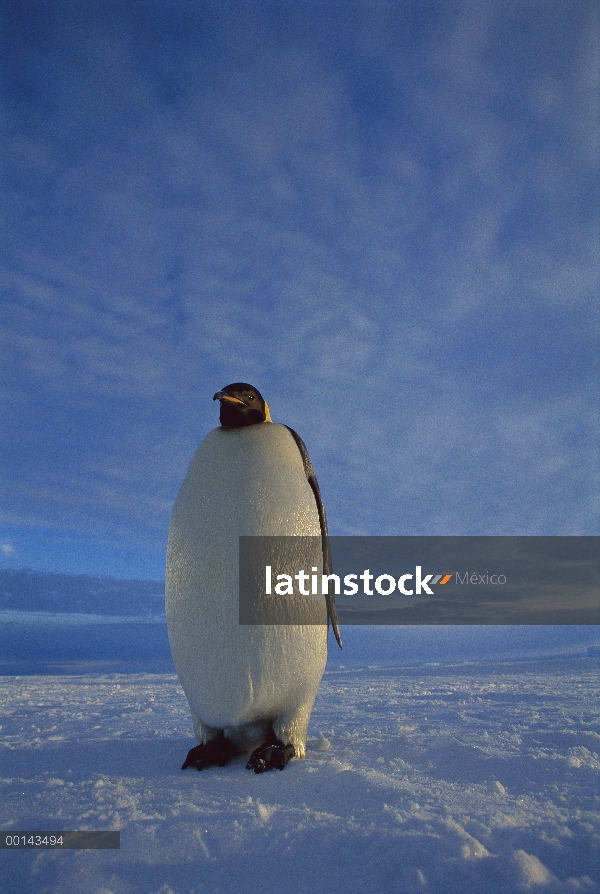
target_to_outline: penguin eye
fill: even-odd
[[[254,398],[254,395],[248,395],[248,399],[251,400],[255,399]]]

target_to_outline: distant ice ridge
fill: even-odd
[[[26,611],[14,610],[0,610],[0,624],[60,625],[111,624],[161,623],[166,624],[165,614],[135,616],[123,615],[106,615],[70,612]]]
[[[344,626],[344,648],[341,652],[330,649],[328,668],[344,666],[395,666],[462,663],[466,661],[480,662],[585,656],[600,645],[600,628],[588,626],[459,626],[355,627]]]
[[[0,569],[0,609],[8,610],[95,614],[117,616],[137,616],[160,613],[164,606],[164,583],[159,581],[124,580],[107,577],[59,574],[26,570],[16,570]]]
[[[161,669],[172,666],[164,610],[164,584],[156,581],[133,581],[21,571],[0,571],[0,671],[16,673],[55,672],[54,662],[61,661],[63,669],[69,661],[78,667],[85,661],[115,662],[114,670],[133,671],[131,664],[124,668],[123,662],[138,661],[140,670],[151,670],[145,662],[162,661]],[[600,655],[600,627],[439,626],[377,627],[343,626],[344,649],[330,648],[328,668],[353,667],[401,667],[474,662],[533,660],[538,658]]]

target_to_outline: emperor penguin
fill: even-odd
[[[291,757],[304,758],[309,720],[326,662],[329,621],[341,649],[341,642],[333,596],[323,595],[322,624],[297,623],[244,626],[239,623],[239,537],[302,537],[313,546],[306,560],[325,574],[332,573],[325,511],[315,473],[304,442],[292,428],[272,422],[268,406],[259,391],[248,383],[234,383],[215,393],[213,400],[220,402],[220,426],[211,431],[196,450],[172,510],[166,562],[166,612],[170,645],[175,667],[191,711],[197,745],[190,750],[182,767],[223,766],[240,752],[251,752],[246,768],[258,773],[274,768],[283,769]]]

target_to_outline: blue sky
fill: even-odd
[[[597,534],[597,418],[598,170],[598,25],[595,4],[576,0],[469,2],[162,2],[5,2],[2,65],[3,137],[2,244],[2,469],[0,562],[9,567],[161,579],[171,505],[196,445],[219,420],[212,393],[232,381],[250,381],[262,390],[275,419],[296,428],[312,453],[333,534]]]

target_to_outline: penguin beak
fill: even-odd
[[[244,401],[240,399],[227,394],[221,391],[214,394],[213,400],[226,401],[233,403],[236,403],[244,405]]]

